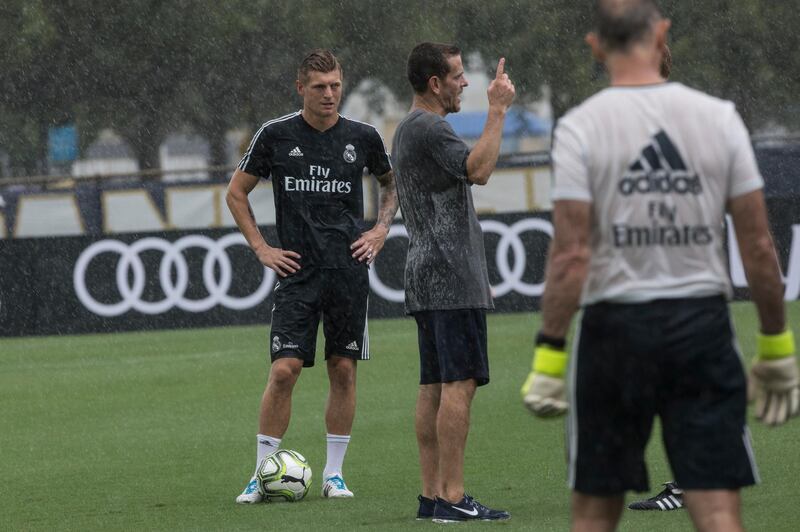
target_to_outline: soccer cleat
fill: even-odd
[[[263,496],[258,487],[258,480],[253,476],[243,491],[236,499],[236,503],[241,504],[251,504],[263,502]]]
[[[419,506],[416,518],[418,520],[425,520],[433,518],[434,514],[435,504],[435,500],[419,495],[418,498]]]
[[[679,509],[683,507],[683,499],[682,497],[683,491],[678,488],[676,482],[668,482],[664,484],[665,488],[659,493],[652,497],[642,501],[636,501],[629,504],[628,508],[634,510],[648,510],[667,511]]]
[[[354,496],[353,492],[348,489],[343,479],[340,475],[336,474],[328,477],[325,480],[322,487],[322,496],[328,498],[348,498]]]
[[[506,520],[510,518],[510,514],[507,511],[491,509],[479,503],[466,493],[460,502],[454,504],[440,498],[436,498],[433,518],[433,522],[438,523],[450,523],[471,520],[493,521],[498,520]]]

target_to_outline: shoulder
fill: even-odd
[[[729,112],[734,110],[735,106],[733,102],[722,98],[717,97],[694,88],[678,83],[671,83],[671,95],[675,98],[688,105],[694,105],[701,108],[705,108],[712,112]]]
[[[695,100],[706,104],[722,106],[728,105],[732,105],[732,102],[712,95],[680,83],[675,82],[670,84],[670,89],[676,96]]]
[[[448,128],[452,130],[449,124],[444,118],[437,114],[416,109],[413,111],[402,120],[398,127],[402,127],[408,129],[412,129],[421,134],[425,134],[432,129],[443,128]]]
[[[382,138],[379,131],[374,125],[351,118],[344,115],[340,115],[340,120],[342,120],[346,126],[346,130],[351,134],[355,134],[362,137],[373,138]]]
[[[267,137],[276,133],[284,131],[300,118],[300,111],[296,111],[280,117],[272,119],[262,124],[254,137]]]
[[[460,140],[458,136],[455,132],[450,122],[438,114],[426,112],[421,118],[421,128],[420,133],[427,142],[437,143],[448,142],[455,138]]]
[[[612,102],[620,98],[621,93],[610,88],[605,88],[594,94],[579,104],[567,111],[558,121],[558,125],[574,126],[589,119],[592,115],[598,111],[606,110]]]
[[[563,140],[566,135],[573,136],[583,141],[586,133],[590,128],[592,109],[595,105],[590,101],[598,95],[595,95],[585,101],[577,106],[570,109],[556,121],[553,134],[555,139]]]
[[[675,108],[683,110],[687,115],[696,117],[706,127],[716,127],[725,130],[737,121],[741,121],[735,106],[733,102],[675,82],[672,95],[674,99],[672,103]]]
[[[363,145],[372,155],[384,155],[388,158],[388,151],[386,143],[383,137],[376,127],[371,124],[353,119],[340,114],[340,120],[345,121],[345,127],[341,130],[345,138],[341,139],[350,143],[354,142]]]
[[[452,129],[449,122],[443,117],[438,114],[430,112],[421,112],[418,118],[419,123],[424,127],[429,130],[433,128],[443,128]]]

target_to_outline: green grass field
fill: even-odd
[[[357,417],[344,471],[355,500],[325,500],[320,497],[318,476],[306,501],[240,507],[232,502],[253,470],[258,406],[266,375],[267,330],[265,326],[0,340],[0,530],[308,530],[315,526],[344,530],[422,530],[440,526],[414,520],[419,483],[413,417],[418,374],[415,327],[411,319],[370,322],[373,359],[360,365]],[[513,518],[507,523],[474,523],[460,526],[536,531],[567,530],[569,522],[563,420],[542,421],[532,418],[521,405],[518,389],[529,368],[532,336],[538,325],[538,314],[492,315],[489,324],[492,384],[479,390],[474,404],[466,467],[467,489],[484,503],[509,509]],[[769,429],[751,421],[763,485],[744,491],[744,515],[748,530],[797,531],[800,520],[797,485],[800,478],[800,418],[780,429]],[[294,395],[294,415],[283,445],[304,452],[316,474],[321,474],[325,457],[323,410],[328,385],[323,365],[304,371]],[[690,530],[687,512],[645,513],[625,512],[620,530]],[[751,304],[734,304],[733,308],[743,351],[753,352],[755,321]],[[654,438],[649,450],[651,486],[670,479],[659,439]],[[790,305],[790,323],[800,323],[800,303]]]

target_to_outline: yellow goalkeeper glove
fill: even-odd
[[[800,412],[800,376],[795,351],[795,344],[792,331],[787,329],[785,332],[775,335],[758,334],[758,353],[750,370],[748,385],[748,398],[755,401],[755,414],[757,419],[769,425],[781,425]]]
[[[568,405],[566,394],[564,376],[566,369],[567,356],[565,350],[565,340],[547,337],[539,333],[536,338],[536,343],[531,371],[521,389],[524,403],[529,410],[539,417],[550,417],[562,415],[567,411]]]

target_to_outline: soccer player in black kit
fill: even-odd
[[[292,390],[303,367],[314,366],[317,330],[322,315],[330,389],[326,407],[327,461],[323,476],[322,494],[326,497],[353,497],[342,476],[342,464],[349,440],[355,411],[356,361],[370,358],[367,330],[368,268],[382,248],[398,206],[390,160],[382,138],[374,127],[337,114],[342,92],[342,67],[330,50],[312,50],[301,63],[295,87],[303,100],[303,110],[266,122],[255,135],[230,181],[226,200],[233,216],[259,261],[281,277],[275,289],[270,339],[271,367],[260,410],[256,468],[264,457],[278,449],[290,419]],[[272,179],[279,246],[268,245],[259,230],[247,197],[262,177]],[[380,204],[377,223],[369,230],[363,219],[362,179],[364,168],[380,182]],[[235,502],[256,503],[263,500],[253,476]]]

